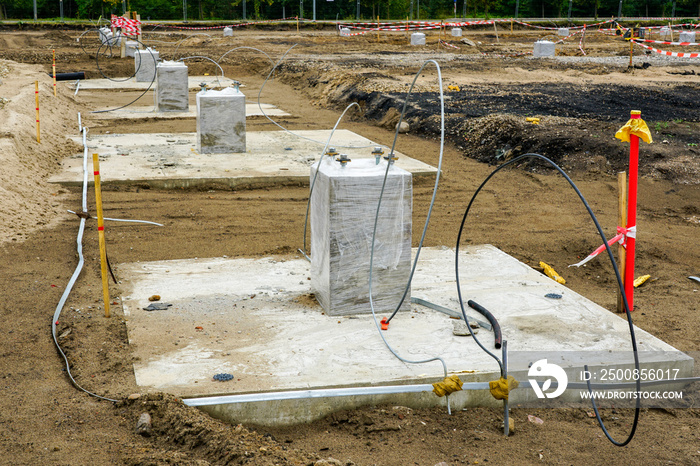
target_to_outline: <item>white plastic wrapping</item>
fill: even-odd
[[[321,305],[328,315],[346,315],[371,313],[369,302],[369,268],[372,237],[377,204],[386,168],[386,160],[377,165],[374,159],[355,159],[343,167],[335,161],[325,158],[320,168],[317,162],[311,169],[311,181],[319,169],[311,199],[310,214],[311,236],[311,269],[312,289]],[[409,172],[392,165],[388,175],[377,226],[373,266],[373,302],[376,313],[392,312],[399,303],[410,273],[411,259],[412,177]],[[401,310],[410,310],[410,291],[402,305]]]
[[[201,91],[196,95],[197,115],[196,123],[198,151],[203,154],[212,153],[244,153],[246,149],[246,120],[245,95],[236,89],[230,87],[222,90],[213,90]]]
[[[157,65],[157,81],[156,96],[157,112],[185,112],[189,110],[188,91],[188,69],[185,63],[165,60]]]
[[[150,82],[154,80],[157,64],[159,60],[159,52],[150,48],[143,50],[135,50],[134,60],[136,77],[136,82]]]
[[[540,57],[554,57],[556,51],[555,47],[555,43],[545,40],[539,40],[534,43],[533,52],[533,57],[537,58]]]

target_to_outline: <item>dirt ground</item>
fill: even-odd
[[[113,403],[84,394],[72,385],[51,336],[51,318],[78,261],[75,242],[79,221],[65,209],[80,210],[81,191],[47,184],[64,157],[81,151],[64,136],[77,134],[77,112],[91,133],[195,131],[195,120],[153,121],[100,120],[89,114],[92,109],[125,105],[139,95],[132,92],[74,93],[61,82],[54,100],[50,80],[52,48],[56,50],[58,72],[85,71],[88,77],[123,77],[133,72],[133,61],[113,58],[97,47],[96,33],[61,29],[21,31],[0,28],[0,265],[0,312],[5,326],[0,331],[0,398],[0,441],[3,464],[126,464],[130,465],[283,464],[399,465],[474,464],[700,464],[700,409],[644,410],[634,440],[623,449],[611,445],[586,409],[533,410],[513,407],[516,431],[509,439],[502,435],[502,412],[489,409],[471,409],[448,415],[443,409],[415,410],[397,406],[380,406],[338,413],[320,421],[287,429],[223,424],[163,393],[142,393],[135,384],[118,286],[113,286],[112,318],[103,318],[96,222],[88,221],[84,240],[85,265],[57,323],[58,337],[77,383],[93,393],[120,401]],[[617,171],[625,169],[628,146],[613,138],[633,110],[641,110],[655,143],[641,146],[637,275],[650,274],[653,278],[635,292],[634,323],[684,352],[700,352],[698,284],[686,277],[700,274],[700,103],[700,61],[663,59],[635,50],[634,71],[627,70],[628,43],[599,33],[587,33],[584,58],[575,39],[563,44],[555,61],[510,56],[530,50],[532,42],[546,33],[533,30],[467,31],[476,48],[452,39],[458,49],[437,48],[437,32],[429,32],[426,48],[410,47],[404,33],[341,38],[332,30],[237,30],[233,38],[221,38],[218,31],[195,34],[159,30],[145,34],[145,42],[156,46],[165,60],[201,54],[217,60],[228,50],[244,46],[221,61],[226,76],[240,80],[250,101],[255,99],[274,62],[295,45],[262,91],[262,99],[294,115],[277,121],[290,129],[330,129],[349,102],[361,103],[339,126],[390,146],[408,87],[426,59],[438,62],[445,87],[446,139],[442,179],[426,245],[454,247],[465,207],[477,186],[499,163],[532,150],[560,163],[581,189],[610,237],[617,226]],[[118,275],[119,263],[196,257],[294,255],[301,245],[308,186],[291,186],[232,191],[217,189],[162,191],[135,186],[104,189],[105,216],[160,221],[164,228],[119,224],[108,231],[108,253]],[[541,162],[525,162],[499,173],[477,199],[463,240],[465,244],[490,243],[532,266],[543,260],[562,273],[571,288],[615,313],[616,294],[611,265],[598,259],[579,269],[567,268],[601,244],[583,206],[563,179]],[[397,150],[436,166],[439,152],[439,99],[436,67],[431,62],[421,72],[406,114],[411,131],[398,137]],[[419,238],[433,186],[422,181],[414,187],[414,240]],[[614,438],[623,439],[630,430],[633,412],[606,406],[603,415]],[[35,142],[33,80],[40,80],[42,143]],[[190,74],[216,73],[218,69],[207,60],[189,60]],[[154,426],[149,437],[134,432],[140,414],[149,412]],[[247,127],[254,132],[278,128],[263,119],[250,119]],[[543,424],[528,422],[528,414],[542,418]],[[525,121],[525,117],[540,117],[539,126]]]

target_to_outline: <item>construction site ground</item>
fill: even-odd
[[[80,392],[70,382],[50,334],[53,312],[77,264],[76,239],[79,219],[65,210],[81,210],[81,190],[47,183],[61,168],[61,160],[83,150],[66,137],[78,134],[78,111],[90,134],[194,132],[195,119],[107,119],[90,116],[90,110],[124,106],[142,91],[74,91],[61,81],[54,99],[50,77],[52,50],[56,50],[57,72],[85,71],[87,78],[123,78],[134,72],[133,60],[108,57],[98,45],[96,33],[64,27],[24,30],[1,27],[0,35],[0,315],[4,324],[0,332],[0,441],[3,464],[127,464],[131,465],[280,464],[432,465],[439,464],[697,464],[700,460],[700,409],[689,402],[687,409],[643,410],[634,441],[624,448],[614,447],[604,436],[589,408],[536,410],[514,407],[515,432],[507,439],[502,434],[502,411],[477,407],[448,415],[444,409],[413,410],[392,404],[338,413],[320,421],[285,429],[224,424],[166,394],[138,392],[117,285],[112,285],[112,318],[103,317],[97,223],[88,220],[84,242],[85,266],[57,324],[59,340],[77,382],[91,392],[122,401],[110,403]],[[291,130],[329,130],[349,103],[359,103],[338,126],[390,146],[409,84],[427,59],[439,63],[445,92],[446,138],[441,183],[425,245],[454,247],[465,207],[477,187],[499,163],[528,152],[538,152],[563,166],[585,195],[610,238],[618,222],[617,172],[626,168],[629,145],[613,138],[633,110],[641,110],[655,142],[641,145],[636,275],[650,274],[652,278],[635,292],[634,324],[683,351],[700,352],[700,284],[687,278],[700,275],[700,62],[646,53],[636,46],[630,70],[628,42],[588,29],[581,53],[578,35],[559,46],[557,59],[536,59],[524,54],[549,31],[502,28],[464,31],[475,47],[448,36],[455,48],[437,47],[437,31],[428,32],[426,47],[411,47],[406,32],[339,37],[333,28],[275,29],[237,29],[232,37],[222,37],[220,29],[192,32],[160,29],[143,35],[167,60],[202,54],[216,61],[231,48],[244,47],[228,54],[221,63],[225,76],[241,81],[249,102],[254,102],[275,61],[287,54],[261,93],[261,100],[293,115],[275,120]],[[113,267],[128,262],[211,257],[299,257],[309,186],[297,185],[231,190],[214,185],[190,190],[159,190],[137,185],[106,188],[103,194],[105,216],[158,221],[165,227],[113,223],[107,230],[107,249]],[[463,237],[465,244],[491,244],[533,267],[543,260],[565,276],[569,287],[615,313],[616,286],[610,263],[603,257],[580,268],[566,268],[594,250],[601,242],[583,206],[565,180],[542,162],[523,162],[496,175],[476,201]],[[436,167],[440,146],[440,101],[436,66],[430,62],[420,73],[406,113],[410,131],[398,137],[397,150]],[[418,181],[414,188],[414,244],[419,237],[433,188],[431,181]],[[625,439],[632,425],[633,411],[606,406],[601,415],[616,439]],[[208,59],[188,59],[190,76],[221,73]],[[34,80],[40,80],[41,144],[35,141]],[[134,432],[141,413],[150,413],[153,427],[150,437]],[[247,120],[248,131],[279,130],[263,117]],[[94,212],[94,197],[90,189],[88,208]],[[150,105],[149,94],[134,105]]]

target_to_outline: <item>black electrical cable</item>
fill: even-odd
[[[148,86],[137,98],[122,106],[116,108],[103,110],[93,111],[90,113],[104,113],[119,110],[127,107],[133,104],[146,94],[152,87],[155,81],[157,73],[154,71],[152,79]],[[107,79],[114,82],[123,82],[135,76],[140,68],[142,61],[139,61],[139,64],[134,73],[124,80],[116,80],[108,77],[104,74],[99,66],[99,51],[104,44],[98,49],[96,56],[96,65],[101,75]],[[138,39],[133,40],[144,46],[149,53],[155,64],[158,63],[150,48]]]
[[[468,214],[477,196],[489,180],[499,171],[524,159],[539,159],[549,164],[561,174],[575,191],[588,212],[604,244],[614,271],[622,297],[630,332],[631,343],[633,350],[635,369],[640,369],[636,338],[628,301],[624,289],[621,276],[611,249],[607,242],[607,239],[594,213],[582,193],[568,175],[554,162],[539,154],[529,153],[517,157],[499,166],[482,182],[473,195],[465,211],[458,235],[455,256],[456,285],[459,298],[459,303],[466,321],[467,317],[462,297],[459,276],[459,246]],[[632,440],[637,428],[641,410],[641,398],[637,396],[633,424],[627,439],[621,442],[614,440],[606,428],[600,416],[594,397],[590,396],[597,421],[609,441],[617,446],[625,446]],[[496,356],[491,353],[475,338],[480,347],[497,360]],[[637,377],[636,384],[637,392],[641,391],[641,380]],[[587,384],[589,392],[591,392],[590,380]],[[473,332],[469,325],[466,325],[474,337]],[[587,365],[583,368],[587,370]]]

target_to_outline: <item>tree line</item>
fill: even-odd
[[[107,18],[112,14],[121,14],[125,11],[137,11],[143,20],[212,20],[277,19],[297,16],[309,19],[313,17],[314,5],[317,20],[355,20],[359,12],[360,19],[438,19],[453,18],[516,17],[525,18],[557,18],[580,17],[609,18],[621,14],[628,17],[695,17],[700,16],[700,0],[608,0],[229,0],[225,1],[215,0],[0,0],[0,19],[30,20],[34,18],[34,4],[38,19],[64,18],[88,19]]]

